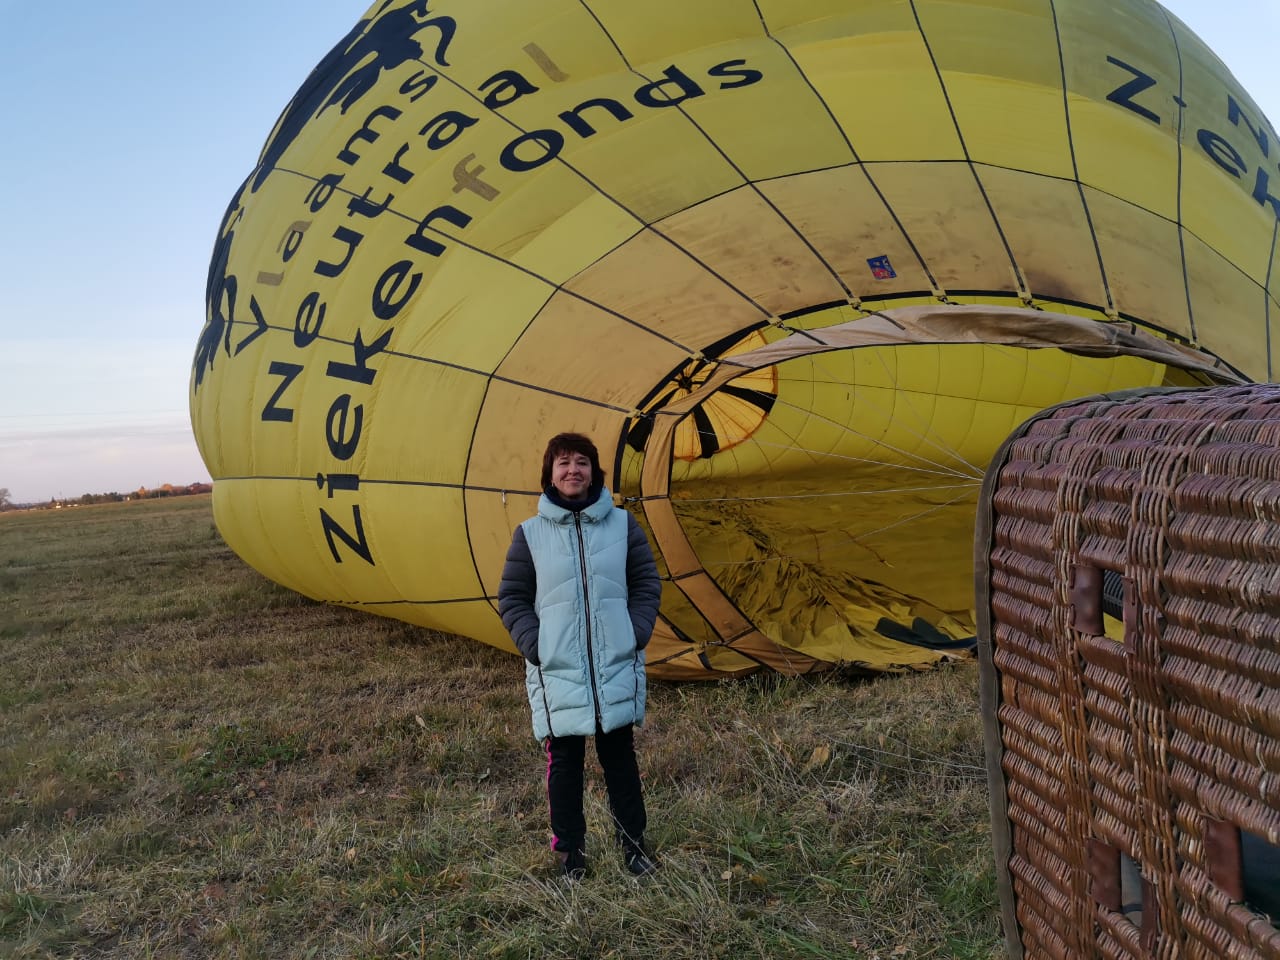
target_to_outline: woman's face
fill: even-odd
[[[588,494],[592,478],[592,468],[590,459],[585,454],[574,452],[562,452],[557,454],[552,464],[551,479],[552,485],[563,498],[571,501],[585,499]]]

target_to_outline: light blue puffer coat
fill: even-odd
[[[535,737],[595,734],[598,725],[605,733],[630,723],[643,724],[646,686],[643,649],[651,636],[660,601],[661,585],[647,539],[633,516],[614,505],[608,490],[603,488],[593,503],[575,512],[542,495],[537,514],[515,530],[499,590],[499,613],[526,661],[526,681]]]

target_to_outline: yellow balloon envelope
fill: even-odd
[[[512,528],[535,511],[542,446],[557,431],[585,431],[599,444],[615,495],[647,526],[667,582],[650,662],[653,675],[698,678],[767,667],[795,673],[845,663],[880,671],[918,668],[961,653],[973,633],[971,528],[982,471],[1002,439],[1031,413],[1067,398],[1124,387],[1271,379],[1276,360],[1280,143],[1257,107],[1195,35],[1151,0],[455,0],[377,2],[304,81],[230,205],[218,236],[191,382],[192,425],[213,478],[216,523],[229,545],[263,574],[306,595],[512,648],[496,613],[495,592]]]

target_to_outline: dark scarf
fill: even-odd
[[[570,501],[562,497],[554,486],[549,483],[543,492],[552,503],[561,508],[576,513],[580,512],[595,503],[600,497],[602,492],[602,484],[593,483],[589,488],[587,495],[583,500]]]

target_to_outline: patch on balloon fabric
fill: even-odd
[[[882,280],[892,279],[897,276],[887,255],[884,255],[872,258],[868,258],[867,262],[875,279]]]

